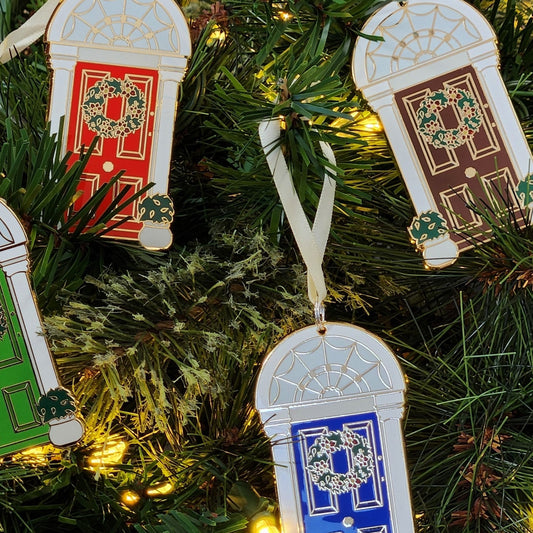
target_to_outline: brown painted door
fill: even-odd
[[[470,248],[474,241],[485,241],[490,239],[489,228],[479,213],[468,207],[474,205],[500,213],[509,210],[521,226],[524,222],[514,192],[519,179],[514,169],[493,115],[498,110],[491,110],[475,70],[471,67],[465,67],[396,93],[395,100],[440,213],[447,220],[452,236],[460,251]]]

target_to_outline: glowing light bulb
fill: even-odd
[[[264,526],[263,526],[259,529],[256,530],[256,533],[280,533],[279,529],[277,527],[270,525],[266,525]]]
[[[349,112],[353,120],[342,118],[335,119],[331,124],[332,127],[341,129],[344,128],[352,128],[356,130],[362,135],[375,133],[383,131],[383,127],[377,116],[367,111],[356,110]],[[341,137],[342,133],[340,133]]]
[[[280,11],[278,14],[279,18],[284,21],[287,22],[291,20],[292,20],[293,16],[291,13],[283,11]]]
[[[224,41],[226,37],[226,33],[225,32],[218,24],[214,24],[212,27],[211,31],[207,40],[206,43],[209,46],[211,46],[217,42],[222,42]]]
[[[164,482],[150,487],[145,491],[147,496],[152,497],[156,497],[165,496],[171,494],[174,490],[174,485],[170,482]]]
[[[49,464],[50,461],[57,460],[61,460],[61,451],[50,445],[34,447],[22,451],[12,456],[13,461],[27,464],[33,467],[45,466]]]
[[[129,507],[132,507],[136,505],[140,500],[140,496],[136,492],[129,490],[125,491],[121,494],[121,502],[125,505]]]
[[[87,461],[90,470],[94,471],[98,469],[102,471],[108,470],[110,466],[121,464],[127,448],[127,444],[123,441],[111,438],[108,442],[104,443],[101,448],[96,449],[88,458]]]
[[[383,129],[382,125],[379,120],[376,116],[371,116],[371,117],[367,119],[363,122],[365,129],[369,130],[370,131],[382,131]]]
[[[532,507],[528,509],[527,514],[527,522],[528,530],[532,530],[533,532],[533,507]]]
[[[261,513],[252,520],[250,529],[251,533],[280,533],[280,530],[277,525],[275,517],[269,513]]]

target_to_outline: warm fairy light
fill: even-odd
[[[529,508],[527,516],[527,521],[528,531],[533,531],[533,508]]]
[[[277,525],[275,517],[269,513],[261,513],[251,521],[249,532],[252,533],[280,533],[280,530]]]
[[[278,528],[274,526],[268,525],[262,527],[261,528],[256,530],[257,532],[258,533],[280,533]]]
[[[364,120],[360,123],[366,130],[374,132],[378,132],[383,130],[382,124],[381,123],[377,117],[377,116],[373,115],[366,119]]]
[[[287,2],[274,2],[272,5],[273,9],[275,9],[277,14],[277,18],[286,22],[290,21],[293,17],[294,17],[292,13],[286,11],[287,7]]]
[[[42,466],[48,464],[48,459],[44,450],[44,447],[33,447],[23,451],[13,457],[21,462],[29,463],[35,466]]]
[[[206,43],[209,47],[217,42],[222,42],[224,41],[226,37],[226,33],[225,32],[218,24],[214,24],[211,29],[211,31],[208,38],[206,42]]]
[[[285,22],[292,20],[293,16],[291,13],[284,11],[280,11],[278,14],[279,18]]]
[[[332,127],[341,129],[344,128],[355,129],[364,135],[366,133],[375,133],[383,131],[383,127],[377,115],[374,114],[367,111],[361,111],[357,110],[349,113],[353,119],[351,120],[344,118],[338,118],[333,121],[331,125]]]
[[[125,491],[121,494],[121,502],[125,505],[129,507],[133,507],[134,506],[140,501],[140,497],[136,492],[129,490]]]
[[[121,464],[125,454],[127,447],[126,443],[124,441],[112,439],[104,444],[102,447],[96,450],[88,457],[87,461],[90,470],[104,470],[108,467],[114,465]]]
[[[255,533],[280,533],[280,531],[275,525],[269,524],[262,520],[255,523],[252,532]]]
[[[45,446],[33,447],[22,451],[12,456],[13,461],[27,464],[33,467],[45,466],[49,464],[50,461],[55,460],[61,460],[61,451],[50,445]]]
[[[151,486],[145,491],[147,496],[152,497],[156,497],[165,496],[171,494],[174,490],[174,485],[170,482],[164,482],[159,484]]]

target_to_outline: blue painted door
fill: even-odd
[[[382,451],[380,430],[376,414],[372,413],[294,424],[292,428],[293,443],[305,533],[392,533],[390,505]]]

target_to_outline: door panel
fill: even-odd
[[[124,198],[127,198],[138,192],[145,185],[145,181],[142,177],[138,177],[123,175],[119,181],[113,186],[113,196],[116,197],[119,193],[125,189],[128,191]],[[138,209],[139,199],[137,199],[122,210],[113,220],[119,220],[128,216],[136,216]]]
[[[97,189],[106,183],[119,172],[123,170],[123,175],[116,186],[102,202],[95,216],[102,214],[119,192],[127,188],[125,200],[150,182],[150,173],[153,131],[157,101],[158,74],[156,70],[78,62],[75,69],[71,114],[68,126],[67,149],[73,152],[72,161],[78,159],[81,151],[86,150],[96,136],[100,137],[86,167],[78,189],[82,193],[73,206],[74,211],[79,211]],[[123,222],[120,226],[107,233],[106,237],[130,240],[136,240],[143,223],[137,220],[139,199],[112,219],[108,225]],[[113,84],[125,83],[122,93],[118,94],[114,87],[109,88]],[[123,223],[126,217],[133,218]]]
[[[36,408],[37,403],[40,396],[37,381],[25,343],[21,328],[9,290],[4,272],[0,270],[0,417],[2,424],[0,435],[0,455],[16,452],[27,447],[48,443],[48,425],[43,425]]]
[[[471,237],[485,241],[489,239],[488,226],[468,206],[475,202],[495,203],[495,208],[501,212],[507,210],[507,203],[520,225],[524,223],[514,192],[519,180],[514,169],[475,69],[469,66],[395,93],[394,97],[427,181],[441,215],[448,221],[448,227],[458,231],[451,234],[460,251],[470,248],[472,244],[463,232],[467,230],[472,233]],[[437,145],[428,140],[428,136],[421,133],[417,116],[427,97],[446,88],[453,88],[465,91],[474,98],[480,118],[479,128],[466,132],[463,142],[458,142],[459,134],[447,144]],[[463,123],[458,106],[445,104],[437,113],[437,124],[431,125],[436,130],[451,132]]]
[[[371,533],[392,533],[390,510],[378,421],[375,412],[361,415],[354,415],[315,422],[300,423],[292,425],[293,445],[301,502],[305,533],[344,533],[348,532]],[[319,487],[312,479],[308,469],[309,464],[310,450],[322,434],[349,429],[368,442],[373,460],[371,475],[356,488],[337,494]],[[334,474],[346,474],[354,465],[353,455],[347,448],[332,452],[329,467]]]

